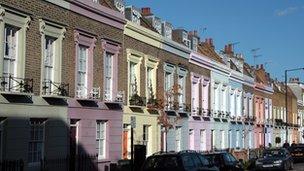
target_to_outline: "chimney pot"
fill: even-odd
[[[143,16],[147,16],[152,15],[150,7],[144,7],[140,9],[142,10],[141,11]]]

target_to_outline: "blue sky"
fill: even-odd
[[[198,30],[202,39],[209,38],[213,38],[217,50],[223,49],[224,45],[229,42],[233,43],[238,42],[235,46],[235,52],[244,54],[247,62],[254,66],[253,55],[251,49],[260,48],[256,54],[261,56],[256,59],[256,64],[266,64],[266,68],[270,73],[272,77],[280,80],[284,80],[284,69],[288,69],[304,67],[304,1],[300,0],[164,0],[126,0],[127,5],[133,5],[137,7],[151,7],[153,13],[164,20],[171,22],[175,28],[182,27],[188,30]],[[299,71],[288,74],[291,76],[299,76],[304,83],[304,71]],[[203,28],[208,28],[202,32]]]

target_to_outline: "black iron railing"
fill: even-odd
[[[40,161],[41,170],[43,171],[58,170],[75,171],[73,170],[82,171],[89,171],[87,170],[93,171],[97,171],[98,169],[98,156],[94,154],[95,155],[81,154],[83,155],[68,156],[60,158],[45,158]]]
[[[133,106],[146,106],[146,98],[144,97],[142,97],[136,94],[132,95],[129,101],[129,104]]]
[[[23,160],[3,160],[1,161],[0,159],[0,170],[3,171],[23,171],[24,169],[24,164]]]
[[[0,77],[0,90],[6,92],[12,92],[29,93],[33,93],[33,79],[25,78],[20,78],[14,77],[10,75],[8,76],[4,76]]]
[[[43,91],[43,95],[50,95],[63,96],[68,97],[69,95],[69,84],[63,83],[62,82],[60,83],[55,82],[48,80],[46,81],[44,81],[42,85],[43,85],[42,89]]]

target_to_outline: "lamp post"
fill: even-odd
[[[289,140],[288,139],[288,124],[287,126],[288,122],[288,87],[287,82],[288,84],[287,76],[288,72],[293,71],[304,70],[304,68],[297,68],[295,69],[291,69],[285,70],[285,103],[286,107],[285,105],[286,111],[286,115],[285,113],[286,117],[285,115],[286,119],[286,139],[285,141]]]

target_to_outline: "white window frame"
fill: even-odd
[[[40,160],[44,158],[44,154],[45,132],[45,121],[44,121],[33,119],[33,120],[29,122],[30,126],[30,136],[29,143],[28,156],[28,161],[29,165],[35,165],[40,163]],[[39,144],[37,143],[41,143],[41,158],[38,158],[38,151],[36,151],[37,155],[37,161],[34,160],[36,159],[31,160],[29,156],[29,153],[35,153],[35,151],[31,151],[30,148],[30,144],[32,143],[37,145]],[[31,139],[31,131],[33,127],[34,131],[36,129],[42,129],[42,138],[37,140],[35,139]],[[38,146],[36,147],[38,150]],[[35,138],[35,133],[34,136]]]
[[[168,97],[168,95],[171,91],[174,85],[174,77],[175,71],[176,69],[174,65],[167,63],[165,63],[164,66],[164,94],[166,105],[168,105],[167,108],[167,110],[171,110],[173,107],[174,97]],[[166,103],[168,102],[169,104]]]
[[[220,130],[221,138],[221,139],[220,143],[221,141],[220,145],[221,149],[224,149],[225,147],[225,130]]]
[[[128,98],[127,102],[129,105],[129,101],[133,94],[131,94],[132,92],[131,80],[132,78],[130,77],[131,73],[131,69],[130,67],[131,63],[133,63],[135,64],[134,69],[134,75],[136,79],[137,92],[139,96],[141,95],[140,92],[141,92],[140,89],[141,86],[140,81],[141,76],[140,71],[142,60],[144,58],[144,54],[135,50],[131,49],[127,49],[126,52],[127,50],[128,69],[128,88],[129,86],[128,94]]]
[[[150,86],[152,86],[152,90],[153,92],[154,98],[156,98],[157,84],[157,72],[159,61],[160,60],[154,57],[149,55],[145,55],[145,59],[146,75],[146,96],[148,101],[150,97]]]
[[[182,131],[181,126],[177,126],[175,132],[176,130],[175,134],[176,132],[175,140],[176,152],[182,151],[181,150],[181,146],[182,134],[181,129]]]
[[[235,148],[240,148],[240,133],[239,132],[241,131],[237,130],[236,131],[236,144]]]
[[[210,80],[206,78],[202,77],[201,81],[202,87],[202,94],[201,99],[202,97],[201,103],[202,109],[204,109],[207,115],[207,111],[205,110],[209,109],[209,86]]]
[[[41,56],[41,74],[41,92],[44,92],[43,88],[44,86],[43,84],[45,81],[44,75],[45,71],[44,67],[45,51],[45,42],[46,36],[52,37],[55,39],[54,44],[55,49],[54,50],[53,55],[54,53],[53,64],[53,72],[52,74],[53,80],[50,81],[57,83],[61,83],[62,63],[62,48],[63,50],[62,42],[65,37],[65,33],[66,31],[65,27],[62,26],[55,23],[51,22],[41,19],[39,19],[39,23],[40,29],[39,29],[41,36]],[[51,89],[49,92],[52,92],[55,86],[51,86],[50,89]],[[47,91],[47,95],[51,95],[53,93],[49,94]]]
[[[211,135],[211,150],[213,150],[216,146],[216,144],[215,141],[216,143],[215,138],[216,133],[215,135],[215,130],[211,130],[210,137]]]
[[[201,129],[200,132],[200,150],[202,151],[206,151],[207,150],[206,139],[206,130],[205,129]]]
[[[184,106],[186,102],[186,83],[187,75],[188,71],[184,68],[178,67],[177,71],[178,77],[178,84],[180,87],[180,91],[179,89],[180,96],[178,97],[179,107],[180,110],[183,109]]]
[[[23,78],[24,78],[25,74],[25,65],[26,43],[26,31],[28,30],[29,24],[31,20],[29,16],[18,11],[13,10],[2,6],[0,6],[0,34],[4,35],[5,29],[5,25],[9,25],[18,28],[17,34],[16,49],[16,55],[17,53],[15,60],[14,77]],[[0,43],[0,77],[4,76],[3,75],[4,65],[4,55],[5,57],[4,43]],[[4,40],[5,36],[0,36],[0,42],[4,42]]]
[[[146,152],[147,156],[149,156],[151,152],[151,144],[152,140],[151,133],[151,125],[143,125],[143,144],[146,145]]]
[[[106,51],[104,57],[104,96],[106,101],[112,101],[113,99],[113,72],[114,72],[113,68],[114,54]]]
[[[96,148],[98,156],[98,159],[105,159],[107,156],[106,152],[107,146],[106,142],[107,140],[107,126],[108,124],[106,120],[97,120],[96,123]],[[101,134],[101,126],[103,126],[103,130],[104,134],[102,138]],[[101,152],[101,146],[103,146],[103,150]],[[98,125],[100,129],[98,131]]]
[[[76,83],[77,89],[77,97],[84,98],[86,98],[87,97],[89,92],[88,87],[88,71],[89,65],[88,67],[89,55],[89,47],[82,45],[79,44],[78,48],[77,59],[77,75],[76,79],[77,85]],[[81,64],[85,63],[85,65],[81,65]],[[82,68],[83,67],[85,68]]]
[[[16,74],[17,66],[16,68],[17,63],[16,61],[18,57],[16,53],[16,52],[18,49],[18,34],[19,28],[9,25],[5,25],[4,32],[4,37],[5,35],[4,42],[4,50],[3,65],[3,75],[8,77],[9,76],[15,77],[13,76]],[[7,61],[7,67],[5,67],[6,62],[4,61]],[[10,40],[6,40],[7,38],[12,39]],[[7,72],[4,71],[5,70],[7,70]],[[7,50],[8,52],[5,51]],[[9,34],[8,32],[9,30]],[[6,54],[7,53],[9,54]]]
[[[189,144],[189,148],[190,150],[194,150],[195,148],[195,139],[194,132],[195,134],[194,129],[189,129],[189,140],[190,140]]]
[[[45,81],[51,81],[53,80],[54,66],[54,52],[55,40],[57,39],[49,36],[45,36],[45,45],[44,50],[45,54],[43,60],[44,76],[43,76]]]

